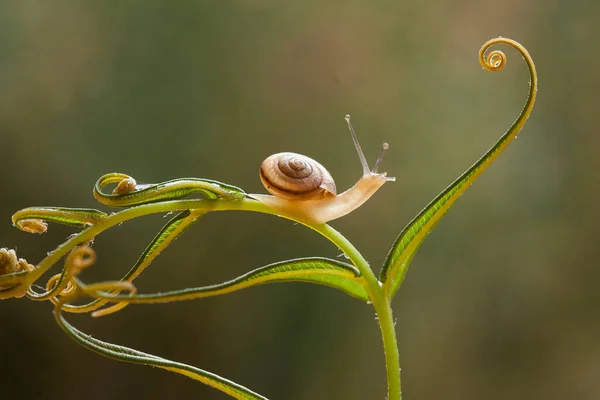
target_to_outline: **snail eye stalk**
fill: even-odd
[[[363,170],[363,175],[367,175],[371,172],[367,162],[358,140],[354,129],[351,123],[350,119],[351,119],[348,113],[345,117],[351,136],[359,157]]]

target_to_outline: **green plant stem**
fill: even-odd
[[[252,199],[236,200],[203,200],[184,200],[168,201],[146,204],[129,208],[111,215],[99,220],[93,225],[83,230],[60,245],[37,265],[37,269],[28,274],[19,287],[3,292],[3,296],[10,297],[11,293],[20,291],[23,286],[27,287],[38,279],[75,247],[92,239],[101,233],[112,227],[132,219],[150,214],[193,210],[202,212],[233,210],[250,211],[276,215],[274,211],[265,205]],[[381,282],[377,278],[366,260],[354,246],[339,232],[327,224],[313,224],[300,221],[285,215],[280,216],[305,225],[325,237],[337,246],[352,262],[359,270],[365,282],[380,325],[385,355],[388,385],[388,400],[401,400],[401,388],[399,358],[394,322],[390,302],[383,290]]]
[[[401,384],[399,356],[395,327],[390,301],[386,296],[382,286],[374,274],[368,263],[360,253],[346,238],[333,228],[325,223],[321,225],[307,225],[327,238],[335,244],[349,257],[352,262],[360,271],[365,280],[370,297],[378,319],[381,332],[384,350],[388,385],[388,400],[401,400]]]
[[[386,364],[387,377],[388,381],[388,400],[401,400],[402,396],[401,389],[401,379],[399,359],[399,354],[394,320],[391,305],[387,298],[384,298],[380,301],[373,300],[374,307],[379,320],[379,324],[382,335]],[[382,297],[384,297],[382,292]]]

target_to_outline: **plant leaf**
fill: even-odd
[[[389,251],[380,274],[380,280],[384,286],[384,290],[391,299],[399,288],[405,276],[411,262],[418,249],[430,232],[454,203],[471,185],[476,179],[498,156],[516,136],[525,123],[532,110],[537,91],[537,74],[531,57],[525,48],[513,40],[504,38],[497,38],[487,42],[480,50],[480,61],[485,68],[491,71],[500,70],[504,64],[489,65],[500,58],[488,57],[487,66],[484,57],[485,51],[494,44],[506,44],[513,47],[521,53],[529,69],[530,77],[530,88],[528,98],[524,107],[519,116],[513,124],[483,156],[424,208],[402,231]],[[496,56],[500,55],[505,56],[500,52],[495,52]]]
[[[137,277],[165,248],[181,235],[203,216],[204,212],[185,210],[174,217],[160,230],[138,259],[130,271],[124,276],[123,280],[131,281]]]
[[[59,326],[75,341],[86,348],[106,357],[126,362],[156,367],[174,372],[185,376],[210,386],[227,394],[236,399],[243,400],[266,400],[268,399],[236,383],[204,370],[185,364],[176,362],[129,348],[101,341],[83,333],[71,325],[65,320],[60,311],[60,304],[54,311],[55,318]]]
[[[98,291],[98,297],[115,301],[124,301],[130,303],[161,303],[165,302],[189,300],[226,294],[246,288],[268,283],[296,281],[315,283],[337,288],[351,296],[364,301],[369,301],[369,295],[363,284],[363,280],[358,269],[352,265],[331,259],[323,258],[301,258],[275,263],[259,268],[230,281],[219,284],[213,285],[152,294],[144,294],[132,296],[112,296]]]
[[[52,222],[65,225],[83,228],[100,220],[108,215],[101,211],[93,209],[75,208],[47,207],[31,207],[20,210],[12,216],[13,225],[18,226],[21,221],[32,219],[38,219],[48,222]]]
[[[127,179],[132,179],[128,175],[117,173],[111,173],[103,176],[97,181],[94,187],[94,195],[98,201],[106,205],[114,207],[125,207],[169,200],[181,199],[193,193],[199,193],[210,199],[222,198],[235,199],[243,199],[245,195],[244,191],[237,187],[212,180],[197,178],[184,178],[171,180],[156,184],[137,184],[132,191],[126,193],[114,194],[105,193],[101,190],[107,185],[113,183],[118,183]]]

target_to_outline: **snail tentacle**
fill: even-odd
[[[357,136],[353,127],[350,120],[351,118],[349,114],[346,114],[345,119],[347,123],[349,131],[350,131],[352,139],[358,154],[363,170],[363,175],[367,175],[371,172],[361,147],[358,140]]]

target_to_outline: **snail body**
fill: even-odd
[[[273,195],[255,194],[249,195],[276,211],[280,215],[289,216],[305,222],[320,224],[344,216],[362,205],[386,182],[396,180],[383,173],[377,173],[377,169],[385,151],[389,146],[385,143],[373,170],[369,169],[351,124],[350,117],[345,117],[363,167],[363,175],[353,187],[338,195],[334,180],[328,171],[318,162],[306,156],[288,152],[274,154],[265,159],[260,167],[260,178],[267,191]]]

